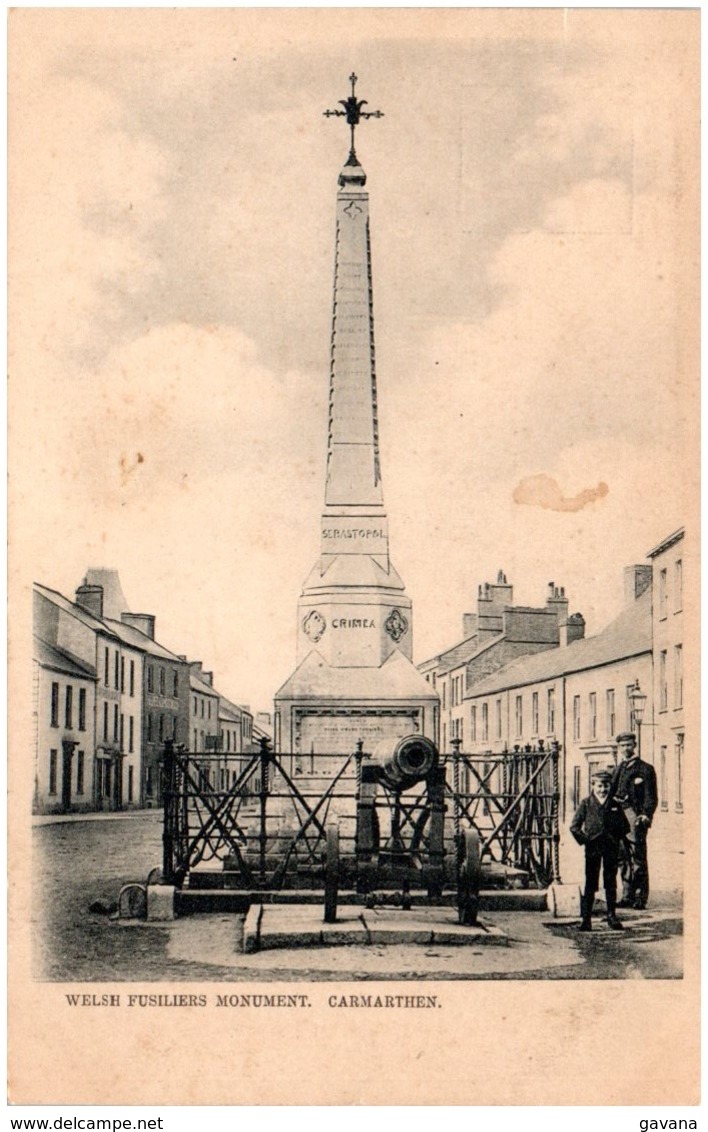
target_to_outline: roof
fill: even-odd
[[[663,540],[660,544],[647,553],[647,557],[652,559],[656,557],[667,550],[673,545],[683,539],[685,532],[685,528],[681,527]]]
[[[219,698],[219,694],[212,685],[199,677],[192,672],[190,675],[190,686],[191,690],[210,697]]]
[[[116,639],[116,635],[103,621],[96,618],[80,606],[66,598],[61,594],[39,583],[34,583],[35,590],[89,628],[104,635]]]
[[[349,699],[379,701],[421,699],[439,701],[438,695],[429,683],[403,653],[396,649],[381,667],[331,667],[316,650],[311,650],[293,674],[275,694],[275,699],[310,699],[314,701],[325,699],[345,700]]]
[[[472,698],[561,676],[651,652],[652,646],[651,590],[647,590],[597,635],[573,642],[566,646],[549,649],[517,659],[471,687],[466,694],[466,698]]]
[[[238,718],[244,714],[251,716],[252,714],[248,706],[234,703],[220,693],[219,695],[220,705],[220,711],[223,707],[228,711],[232,713]]]
[[[435,662],[440,671],[441,675],[464,663],[474,655],[479,645],[478,633],[474,634],[450,648],[420,664],[419,669]]]
[[[94,668],[78,660],[62,650],[42,640],[36,634],[33,639],[33,658],[43,667],[77,678],[89,680],[96,680],[96,672]]]
[[[240,723],[242,716],[233,711],[225,705],[222,697],[219,698],[218,718],[227,722]]]
[[[147,635],[135,627],[106,617],[105,622],[124,643],[132,646],[139,650],[147,653],[152,656],[178,663],[184,663],[177,655],[172,653]]]

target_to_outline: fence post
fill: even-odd
[[[461,739],[455,738],[450,741],[453,749],[453,824],[456,850],[459,855],[461,852],[461,843],[460,839],[461,827],[460,780],[460,757]]]
[[[552,882],[561,884],[559,853],[560,832],[559,827],[559,766],[560,744],[554,739],[552,747],[552,831],[551,854]]]
[[[259,861],[261,886],[265,886],[266,880],[267,818],[267,804],[269,789],[269,776],[270,754],[268,747],[269,739],[264,736],[259,740],[260,746],[260,790],[259,794],[260,810]]]
[[[163,866],[162,871],[164,884],[170,885],[174,884],[175,876],[174,850],[176,797],[176,764],[172,738],[164,741],[163,756]]]

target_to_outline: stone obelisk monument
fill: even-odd
[[[350,129],[350,152],[338,180],[325,500],[321,523],[320,556],[304,585],[298,604],[297,669],[275,696],[276,744],[282,752],[349,754],[360,737],[368,748],[383,737],[423,733],[436,740],[439,699],[412,663],[412,627],[411,602],[389,556],[388,527],[384,506],[380,463],[368,194],[365,174],[355,152],[354,135],[360,120],[382,116],[381,111],[363,111],[367,103],[355,96],[356,75],[350,75],[352,94],[340,103],[343,109],[324,111],[327,116],[345,117]]]

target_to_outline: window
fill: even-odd
[[[210,699],[207,703],[207,710],[208,718],[211,719],[211,703]]]
[[[76,791],[77,795],[82,795],[84,792],[85,766],[85,755],[83,750],[79,750],[77,753],[77,778]]]
[[[464,739],[463,724],[463,720],[459,718],[458,723],[458,737],[460,741],[461,749]]]
[[[616,730],[615,695],[614,689],[608,689],[606,692],[606,712],[607,734],[608,738],[614,738]]]
[[[202,718],[204,718],[205,712],[205,705],[203,697],[200,702],[201,719]]]
[[[666,711],[668,706],[667,666],[667,650],[661,650],[659,657],[659,711]]]
[[[152,743],[153,739],[153,720],[152,713],[147,713],[147,741]]]
[[[674,611],[678,612],[682,610],[682,598],[683,594],[682,587],[682,560],[678,559],[675,563],[674,576]]]
[[[667,572],[666,568],[660,569],[659,578],[659,619],[665,619],[667,615]]]
[[[123,657],[121,657],[120,664],[120,690],[123,694],[125,690],[125,661]]]
[[[164,738],[164,716],[162,713],[159,715],[158,732],[158,738],[161,743]]]
[[[662,810],[668,810],[667,787],[667,747],[661,745],[659,759],[659,790],[660,806]]]
[[[197,730],[195,727],[193,734],[193,750],[196,752],[198,749],[198,743]]]
[[[145,783],[146,787],[146,794],[152,795],[153,791],[153,769],[152,765],[148,765],[146,772],[146,779]]]
[[[129,694],[132,698],[135,693],[135,663],[132,659],[130,662],[129,679]]]
[[[548,735],[553,735],[555,732],[555,688],[549,688],[547,692],[547,731]]]
[[[442,710],[446,710],[447,688],[447,681],[444,681],[442,685]]]
[[[532,735],[537,736],[539,732],[539,695],[537,691],[532,694]]]
[[[523,734],[523,699],[522,695],[517,695],[515,702],[515,712],[516,734],[516,738],[521,738]]]
[[[147,688],[148,692],[154,692],[154,674],[152,665],[147,665]]]
[[[625,726],[627,730],[633,730],[634,722],[631,695],[635,688],[634,684],[626,685],[625,700]]]
[[[447,727],[446,723],[443,723],[442,728],[442,746],[444,752],[447,748]]]
[[[115,651],[114,666],[114,686],[116,690],[120,690],[120,658],[118,650]]]
[[[73,727],[73,689],[71,685],[67,685],[65,696],[65,728],[71,730]]]
[[[113,719],[113,738],[114,742],[117,742],[119,737],[119,713],[118,704],[114,704]]]
[[[57,794],[58,752],[56,749],[55,749],[50,749],[49,774],[49,794]]]
[[[488,704],[485,702],[482,706],[482,740],[487,741],[489,737],[488,724]]]
[[[597,738],[597,694],[593,692],[589,694],[589,738],[593,740]]]
[[[575,741],[579,741],[581,737],[580,729],[581,725],[581,698],[579,695],[575,695],[573,699],[573,737]]]
[[[108,740],[108,703],[104,702],[103,709],[103,740],[106,741]]]
[[[682,789],[684,735],[678,735],[675,747],[675,767],[676,799],[675,808],[677,812],[683,812]]]
[[[134,717],[130,715],[129,720],[129,753],[134,753]]]
[[[165,668],[161,666],[159,670],[159,686],[160,694],[164,696],[165,695],[166,687]]]
[[[59,727],[59,683],[53,682],[51,686],[51,727]]]
[[[134,798],[134,768],[131,764],[128,768],[128,803],[133,802]]]
[[[124,728],[125,718],[123,712],[120,715],[120,750],[123,751],[124,749]]]
[[[109,655],[109,649],[110,648],[106,647],[104,653],[104,680],[105,686],[109,686],[110,681],[109,674],[110,670]]]
[[[78,714],[78,728],[81,732],[86,730],[86,689],[80,687],[79,691]]]
[[[682,645],[679,644],[674,647],[674,709],[683,707],[683,682],[682,659]]]
[[[172,718],[172,739],[176,741],[177,737],[177,717],[175,714]]]
[[[576,765],[573,769],[572,805],[574,809],[577,809],[581,800],[581,768]]]
[[[198,712],[198,705],[197,698],[195,695],[193,698],[193,707],[194,715],[197,716]]]
[[[502,703],[501,699],[497,699],[495,703],[496,734],[496,739],[501,739],[502,735]]]
[[[472,706],[471,711],[471,741],[476,743],[477,739],[477,706]]]
[[[173,675],[173,696],[176,697],[178,696],[178,672],[174,670]]]

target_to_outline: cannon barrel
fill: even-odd
[[[434,743],[429,739],[420,735],[413,735],[402,738],[391,738],[382,740],[374,749],[371,758],[381,769],[388,784],[397,789],[422,781],[438,764],[438,752]]]

